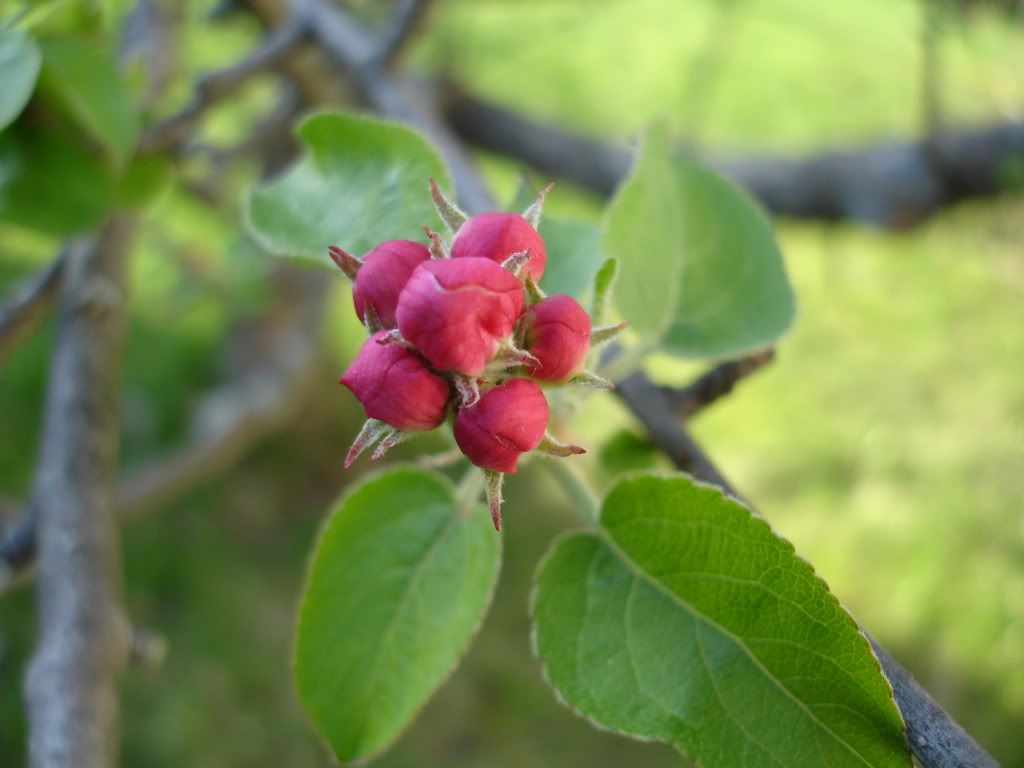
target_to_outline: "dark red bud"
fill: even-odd
[[[546,253],[544,243],[540,235],[521,215],[513,213],[489,212],[474,216],[459,228],[452,243],[451,254],[453,258],[479,257],[486,258],[500,264],[514,254],[526,251],[530,256],[521,274],[539,282],[546,266]]]
[[[536,358],[539,364],[528,364],[526,369],[531,376],[540,380],[554,382],[565,381],[581,370],[590,346],[591,325],[589,316],[576,300],[566,295],[556,295],[548,297],[529,307],[524,319],[525,323],[524,349]]]
[[[506,473],[515,473],[520,454],[533,450],[543,438],[549,417],[549,408],[543,393],[537,384],[526,379],[514,378],[485,392],[475,406],[461,409],[455,418],[453,433],[458,446],[472,463],[484,469]]]
[[[496,352],[499,344],[510,335],[523,306],[523,288],[519,280],[508,271],[488,260],[479,258],[429,260],[420,265],[409,280],[399,299],[397,323],[403,337],[420,351],[436,369],[453,371],[469,376],[479,376]]]
[[[417,266],[430,258],[430,251],[426,246],[410,240],[395,240],[383,242],[365,254],[353,284],[352,294],[357,315],[365,322],[365,305],[371,303],[381,324],[386,328],[396,328],[395,314],[399,296]]]
[[[383,422],[399,430],[418,431],[433,429],[443,422],[450,393],[447,381],[431,371],[419,356],[401,346],[393,344],[384,345],[378,342],[387,334],[381,331],[366,340],[339,382],[350,389],[363,406],[367,417]]]

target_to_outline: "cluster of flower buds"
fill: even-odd
[[[488,503],[496,529],[500,529],[501,486],[504,474],[516,472],[520,455],[534,451],[562,457],[585,452],[582,448],[557,441],[548,431],[549,406],[541,385],[577,384],[610,388],[611,384],[582,369],[591,345],[608,340],[625,328],[625,324],[592,330],[589,314],[569,295],[545,296],[538,286],[546,264],[545,245],[537,230],[547,187],[523,214],[488,212],[470,218],[455,206],[431,179],[430,195],[451,235],[450,241],[424,227],[428,244],[405,240],[386,241],[358,258],[333,245],[328,253],[352,283],[355,310],[370,334],[340,381],[361,403],[368,419],[346,456],[346,468],[365,450],[374,446],[372,461],[415,433],[435,429],[452,413],[454,439],[461,453],[485,472]]]

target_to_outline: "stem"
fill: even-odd
[[[600,516],[600,507],[598,499],[589,481],[574,462],[556,459],[543,462],[554,478],[559,484],[574,507],[583,512],[588,521],[594,526],[598,524]]]

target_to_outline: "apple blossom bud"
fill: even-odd
[[[543,381],[561,382],[570,378],[581,370],[590,346],[591,323],[586,311],[572,298],[566,295],[557,295],[548,297],[529,307],[524,317],[524,347],[538,362],[525,365],[530,376]]]
[[[365,306],[371,304],[382,326],[389,329],[396,327],[395,313],[399,296],[416,267],[430,258],[430,251],[426,246],[410,240],[393,240],[383,242],[365,254],[354,281],[352,295],[357,314],[365,323]]]
[[[386,332],[378,332],[366,340],[339,382],[348,388],[361,403],[368,418],[375,419],[399,430],[418,431],[433,429],[443,422],[450,393],[449,387],[445,379],[430,371],[424,362],[414,353],[398,345],[378,343],[386,336]]]
[[[482,258],[427,260],[417,268],[401,293],[396,314],[398,326],[404,339],[414,345],[435,368],[475,377],[481,374],[498,349],[500,343],[509,337],[522,310],[524,298],[522,283],[509,272],[493,262]]]
[[[522,275],[531,277],[535,281],[539,281],[545,269],[546,257],[544,242],[539,234],[521,215],[514,213],[488,212],[474,216],[459,228],[452,243],[451,254],[453,258],[479,257],[486,258],[500,264],[516,253],[529,252],[529,259],[522,271]]]
[[[457,445],[472,463],[484,469],[504,473],[515,473],[520,454],[534,449],[543,440],[549,416],[549,408],[543,393],[537,384],[527,379],[514,378],[485,392],[475,406],[461,409],[455,418],[453,431]]]

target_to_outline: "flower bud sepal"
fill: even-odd
[[[545,432],[543,437],[540,442],[534,450],[549,456],[564,458],[575,455],[581,455],[586,453],[585,449],[576,445],[564,443],[558,440],[548,432]]]
[[[501,506],[503,502],[502,489],[504,478],[504,473],[490,470],[483,470],[485,478],[485,486],[488,508],[496,531],[500,532],[501,528]]]
[[[383,457],[390,449],[412,437],[415,433],[398,430],[380,421],[371,418],[366,421],[350,448],[344,460],[344,468],[348,469],[364,451],[377,444],[376,448],[370,457],[370,461],[375,461]]]

